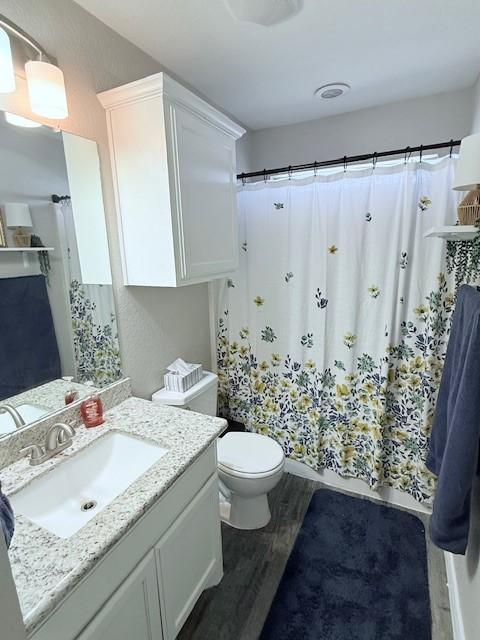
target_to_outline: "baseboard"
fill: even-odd
[[[287,459],[285,466],[285,471],[294,475],[321,482],[329,486],[361,495],[377,500],[385,502],[422,513],[431,514],[431,508],[418,502],[410,495],[390,487],[386,486],[380,487],[377,491],[373,491],[364,481],[356,478],[345,478],[330,470],[324,469],[317,472],[306,465],[298,461]]]
[[[464,628],[462,612],[460,604],[460,597],[458,583],[453,554],[444,551],[449,597],[452,623],[454,640],[466,640],[465,630]]]

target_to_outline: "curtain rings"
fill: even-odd
[[[243,174],[242,172],[241,177],[242,186],[245,186],[246,182],[246,178],[244,172]]]
[[[449,157],[452,158],[454,143],[453,139],[451,139],[450,142],[450,148]]]
[[[314,168],[313,166],[314,177],[318,176],[317,175],[317,161],[314,161]]]
[[[345,155],[343,159],[343,165],[344,173],[346,173],[347,169],[347,156]]]
[[[292,167],[293,166],[289,165],[288,170],[288,179],[291,180],[292,176]]]
[[[377,164],[378,156],[377,152],[374,152],[372,159],[373,169],[374,171],[375,169]]]
[[[421,145],[420,148],[419,162],[422,163],[423,155],[423,145]]]
[[[263,178],[265,184],[267,181],[267,171],[265,168],[263,171]]]
[[[409,160],[411,155],[411,151],[409,146],[407,146],[405,150],[404,160],[404,164],[407,164],[408,160]]]

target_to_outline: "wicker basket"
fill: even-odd
[[[460,204],[457,210],[460,225],[474,225],[476,221],[480,218],[480,191],[470,191]]]

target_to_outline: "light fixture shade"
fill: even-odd
[[[10,124],[16,126],[27,128],[37,128],[42,126],[41,123],[35,121],[16,114],[13,114],[9,112],[5,112],[5,120]]]
[[[51,119],[65,119],[68,115],[68,110],[64,82],[64,77],[62,71],[56,66],[46,62],[40,61],[30,61],[26,63],[25,68],[31,109],[33,113]]]
[[[460,154],[457,163],[453,189],[461,191],[471,191],[480,190],[480,134],[473,134],[462,139],[460,150]]]
[[[16,84],[9,36],[5,30],[0,27],[0,93],[9,93],[15,91]]]
[[[235,18],[240,20],[268,26],[281,22],[298,13],[303,8],[303,0],[225,0],[227,7]]]
[[[33,226],[28,204],[15,202],[4,203],[5,220],[8,228],[25,227],[29,228]]]

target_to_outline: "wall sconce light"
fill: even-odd
[[[15,80],[9,35],[27,44],[36,54],[36,59],[28,61],[25,66],[27,84],[31,111],[36,114],[46,118],[59,120],[68,117],[68,111],[63,74],[59,68],[50,62],[44,49],[34,40],[15,25],[0,15],[0,93],[9,93],[15,91]]]
[[[65,119],[68,115],[68,111],[65,90],[63,73],[59,68],[52,64],[39,60],[26,62],[25,69],[31,108],[33,112],[41,116],[52,119]]]
[[[0,27],[0,93],[9,93],[15,91],[15,77],[9,36],[5,30]]]

